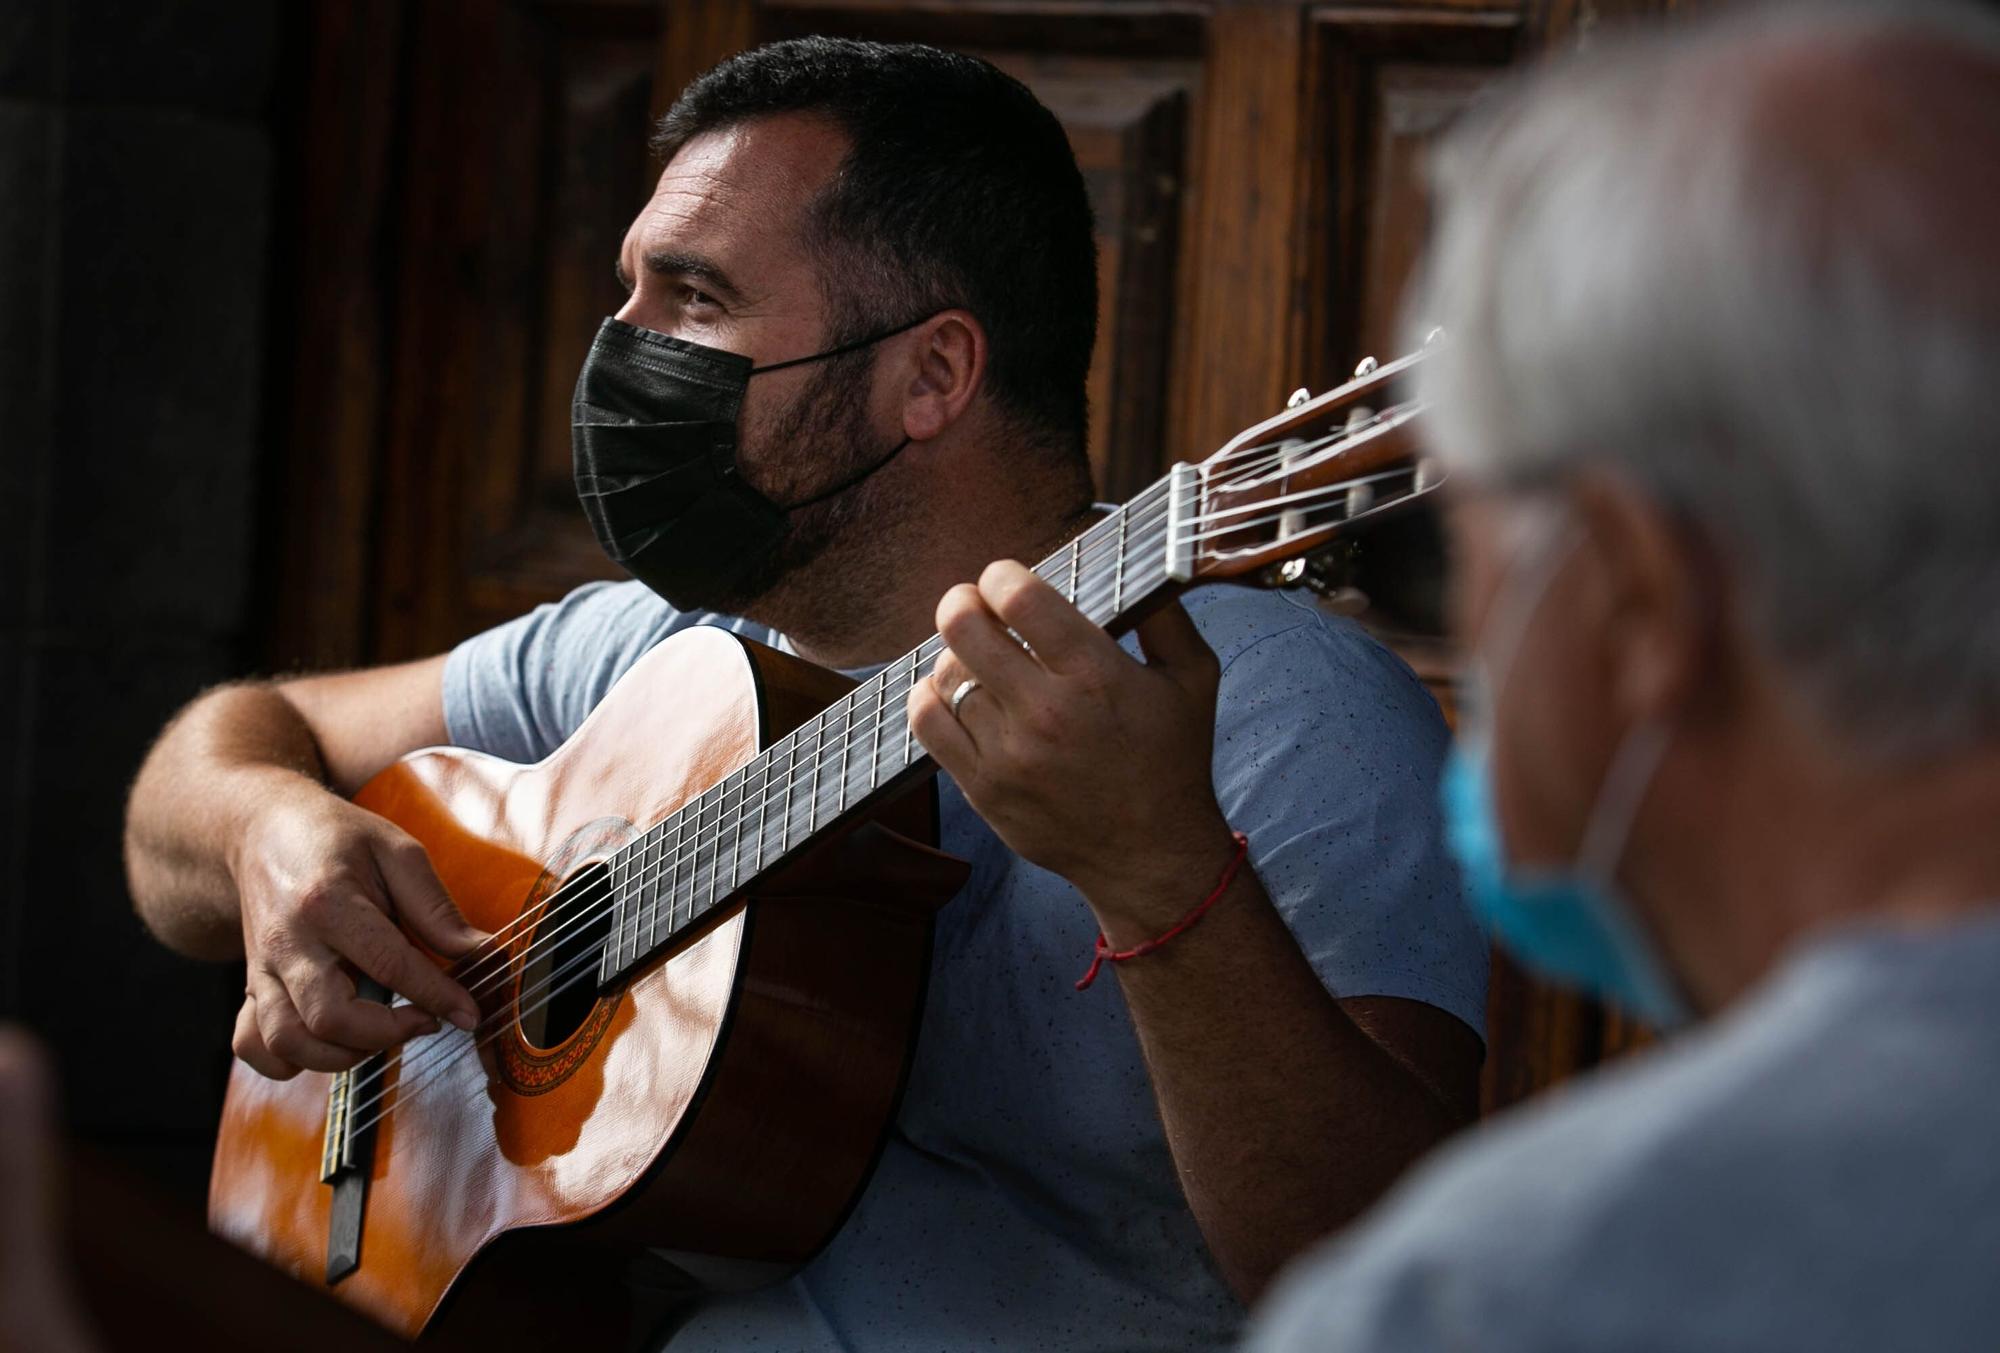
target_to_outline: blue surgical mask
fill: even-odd
[[[1668,1027],[1686,1022],[1688,1008],[1617,889],[1614,876],[1632,825],[1668,742],[1666,727],[1655,722],[1632,730],[1614,756],[1587,820],[1576,859],[1566,868],[1526,871],[1509,864],[1494,797],[1489,736],[1485,730],[1520,641],[1558,566],[1575,546],[1574,534],[1531,554],[1527,572],[1516,571],[1502,586],[1488,634],[1495,643],[1484,672],[1475,659],[1465,728],[1448,757],[1439,789],[1448,847],[1458,863],[1469,902],[1487,931],[1532,971],[1617,1004],[1653,1024]]]

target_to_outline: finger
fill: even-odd
[[[908,701],[909,723],[912,732],[942,768],[963,784],[977,763],[977,746],[967,729],[950,712],[945,700],[929,682],[919,682],[912,690]]]
[[[342,930],[331,940],[341,956],[394,993],[407,999],[413,1006],[470,1031],[478,1024],[479,1009],[471,994],[419,951],[389,917],[379,908],[357,897],[343,919]]]
[[[1180,602],[1176,599],[1159,608],[1135,626],[1148,665],[1182,681],[1213,685],[1219,666],[1216,656]]]
[[[1066,672],[1118,656],[1116,642],[1056,590],[1020,563],[1007,559],[989,565],[979,579],[979,592],[992,613],[1031,647],[1043,666],[1052,672]]]
[[[977,587],[962,583],[945,594],[936,613],[938,631],[968,675],[975,678],[1007,704],[1009,695],[1017,699],[1034,689],[1046,676],[1035,656],[1028,653],[988,607]]]
[[[308,1032],[323,1041],[362,1051],[380,1051],[396,1045],[410,1037],[436,1031],[436,1019],[428,1012],[413,1006],[394,1007],[359,996],[353,980],[339,967],[330,951],[313,960],[302,959],[280,975]],[[368,902],[357,898],[352,905],[393,930],[381,912]]]
[[[392,914],[433,949],[449,958],[458,958],[492,938],[466,920],[439,879],[423,846],[411,837],[398,833],[393,838],[377,841],[373,852],[392,901]]]
[[[281,982],[269,971],[253,968],[249,975],[249,985],[255,1004],[257,1025],[264,1045],[272,1055],[290,1068],[331,1072],[349,1069],[365,1058],[362,1052],[337,1045],[315,1037],[308,1031]]]
[[[929,682],[935,692],[944,699],[948,708],[951,697],[965,680],[974,679],[970,671],[950,648],[942,650],[934,662]]]
[[[273,1080],[287,1080],[297,1074],[298,1069],[277,1058],[266,1046],[256,1020],[255,999],[247,993],[239,1010],[231,1043],[232,1051],[236,1057],[261,1075]]]

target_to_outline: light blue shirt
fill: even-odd
[[[791,1281],[705,1305],[674,1341],[676,1348],[840,1350],[1222,1349],[1237,1337],[1244,1314],[1215,1271],[1180,1190],[1130,1020],[1113,981],[1075,992],[1097,929],[1085,903],[1066,882],[1008,852],[947,779],[941,781],[942,844],[974,867],[966,890],[940,913],[924,1028],[903,1104],[877,1172],[848,1223],[825,1251]],[[1211,586],[1188,594],[1187,607],[1223,665],[1213,763],[1218,797],[1232,825],[1249,834],[1251,862],[1321,979],[1336,996],[1394,996],[1428,1002],[1481,1029],[1486,977],[1486,942],[1459,902],[1456,877],[1442,850],[1434,787],[1447,736],[1435,703],[1407,667],[1357,628],[1290,594]],[[741,620],[678,613],[638,583],[597,584],[460,645],[445,666],[445,711],[452,742],[518,761],[537,761],[566,739],[624,670],[674,629],[709,622],[784,648],[781,638]],[[1210,881],[1190,880],[1190,905]]]
[[[1734,1012],[1661,1048],[1646,1051],[1463,1136],[1400,1186],[1364,1223],[1289,1275],[1260,1317],[1253,1353],[1414,1353],[1474,1349],[1487,1353],[1832,1353],[1897,1350],[1955,1353],[2000,1349],[2000,907],[1975,920],[1934,930],[1850,928],[1815,942]]]

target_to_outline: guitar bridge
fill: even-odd
[[[330,1286],[357,1269],[368,1179],[372,1166],[374,1127],[389,1055],[380,1054],[333,1076],[328,1095],[328,1109],[322,1149],[321,1180],[332,1187],[325,1282]],[[382,985],[364,977],[357,981],[357,996],[386,1004],[391,993]]]

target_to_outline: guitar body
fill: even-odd
[[[454,1029],[409,1044],[388,1063],[401,1103],[375,1127],[356,1266],[330,1289],[397,1332],[508,1338],[509,1346],[536,1346],[534,1338],[614,1336],[631,1318],[625,1299],[641,1255],[644,1281],[693,1293],[776,1278],[807,1261],[835,1232],[866,1182],[899,1099],[923,1004],[935,910],[963,884],[964,864],[938,852],[934,786],[926,779],[853,826],[837,830],[615,988],[597,995],[593,973],[562,1017],[521,1009],[526,926],[513,944],[509,979],[482,994],[481,1050]],[[626,675],[567,743],[535,767],[445,748],[416,753],[381,773],[355,799],[421,840],[450,893],[474,925],[500,933],[578,870],[631,840],[848,688],[845,679],[717,629],[701,627],[664,641]],[[282,1083],[233,1066],[209,1196],[212,1229],[313,1285],[325,1288],[333,1189],[320,1178],[331,1076],[309,1072]]]

